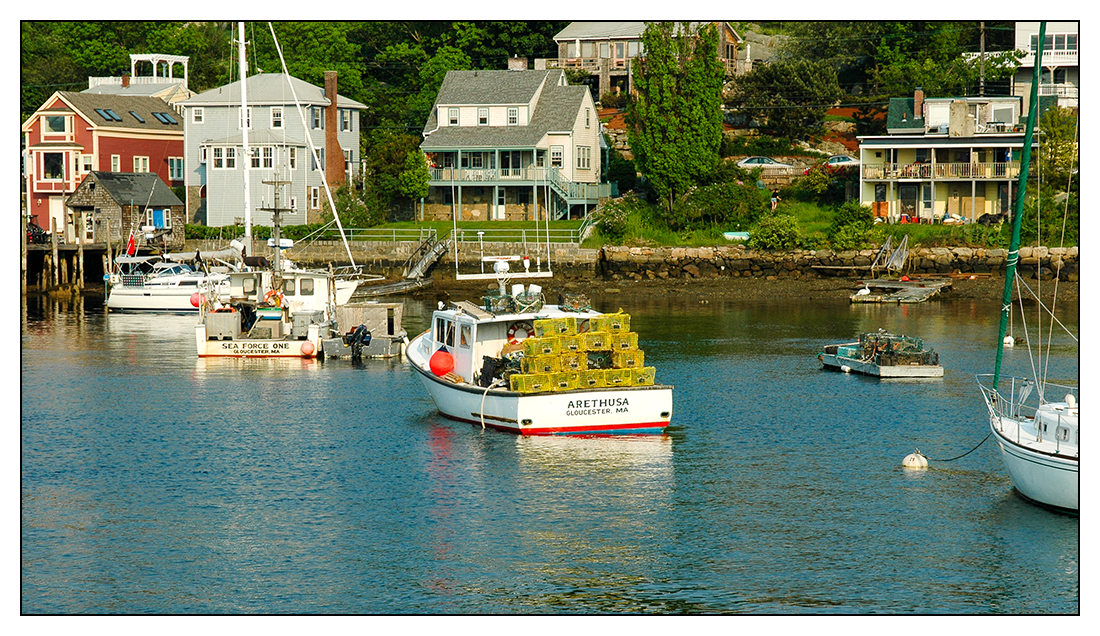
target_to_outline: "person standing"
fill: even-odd
[[[777,209],[778,203],[781,200],[778,194],[778,189],[773,189],[771,196],[771,210],[774,211]]]

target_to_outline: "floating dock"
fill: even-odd
[[[936,296],[941,292],[952,288],[952,279],[917,279],[904,281],[895,279],[870,279],[857,281],[857,284],[861,286],[860,290],[850,296],[850,302],[855,303],[894,303],[907,304],[924,302]]]

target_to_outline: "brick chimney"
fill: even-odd
[[[122,77],[122,87],[125,88],[129,87],[130,83],[130,75],[128,74],[123,74]]]
[[[325,112],[325,174],[328,184],[333,187],[343,184],[345,179],[345,168],[344,155],[338,140],[338,125],[339,127],[337,100],[337,71],[324,71],[324,89],[325,97],[331,101]]]
[[[522,71],[527,70],[527,66],[528,62],[527,58],[520,58],[514,55],[513,58],[508,58],[508,71]]]
[[[923,118],[923,107],[924,95],[922,87],[916,87],[914,93],[914,112],[913,114],[914,118]]]

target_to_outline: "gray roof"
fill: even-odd
[[[308,146],[304,138],[287,136],[283,133],[267,129],[253,130],[249,132],[249,146],[268,145],[298,146],[303,147]],[[223,138],[201,140],[201,144],[222,145],[239,145],[243,143],[243,133],[237,133]]]
[[[305,105],[313,105],[328,106],[331,100],[324,96],[323,89],[297,78],[280,73],[263,73],[247,77],[247,100],[250,105],[280,105],[293,104],[295,93],[299,102]],[[208,90],[182,102],[186,106],[208,106],[239,105],[241,101],[240,90],[240,80],[223,86]],[[337,105],[342,108],[361,109],[367,108],[364,104],[338,94]]]
[[[182,119],[172,107],[160,98],[143,96],[116,95],[76,92],[60,92],[61,99],[69,104],[90,122],[99,127],[173,131],[183,134],[184,130]],[[97,113],[95,109],[110,109],[121,118],[121,122],[106,119]],[[166,113],[178,122],[177,124],[165,124],[153,116],[153,112]],[[137,120],[130,111],[136,113],[144,122]]]
[[[640,38],[645,29],[646,22],[572,22],[560,32],[553,37],[555,41],[564,40],[610,38]]]
[[[424,130],[426,136],[420,147],[426,151],[459,148],[532,148],[549,132],[571,130],[588,89],[585,85],[559,86],[562,70],[527,70],[520,71],[451,71],[447,73],[435,105]],[[524,126],[446,126],[437,128],[436,114],[440,105],[459,104],[481,104],[490,105],[527,103],[545,79],[545,84],[528,124]]]
[[[137,204],[142,206],[163,207],[183,206],[184,204],[163,181],[156,173],[133,173],[92,171],[90,175],[94,177],[97,183],[107,191],[115,201],[121,205]]]

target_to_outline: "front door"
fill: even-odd
[[[901,185],[899,189],[901,208],[901,213],[908,216],[912,219],[917,219],[917,197],[918,189],[916,185]]]

